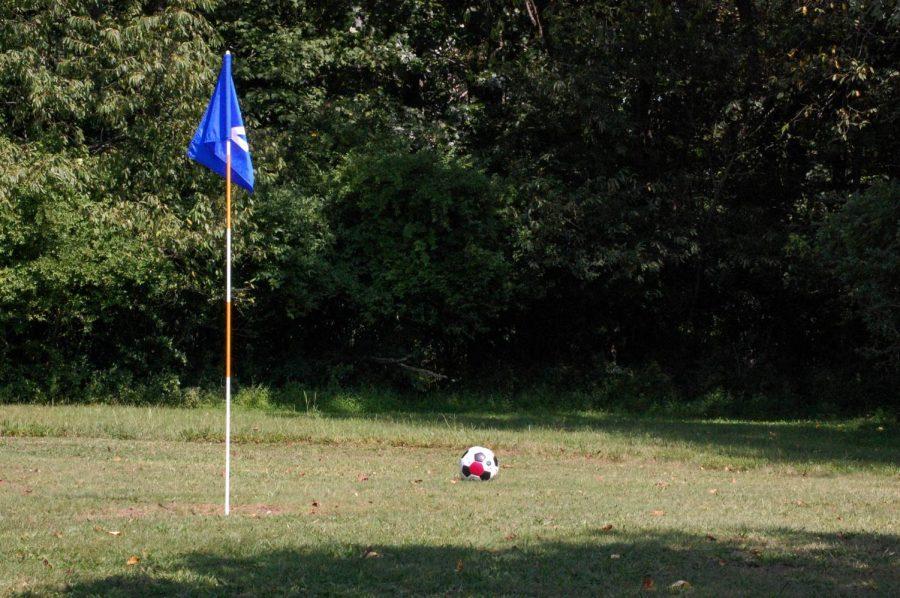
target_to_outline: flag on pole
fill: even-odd
[[[226,181],[225,190],[226,297],[225,304],[225,397],[226,415],[225,438],[225,489],[224,512],[227,516],[230,511],[230,456],[231,388],[231,269],[232,240],[231,229],[231,178],[251,193],[255,184],[251,158],[236,93],[231,74],[231,53],[226,51],[215,90],[187,152],[189,157],[224,177]]]
[[[227,142],[231,141],[232,159],[231,169],[234,182],[252,193],[254,185],[254,173],[245,129],[231,72],[232,57],[229,51],[225,54],[215,89],[201,121],[187,151],[188,157],[212,170],[222,177],[226,177]]]

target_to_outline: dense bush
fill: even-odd
[[[895,372],[900,368],[900,181],[877,183],[864,192],[852,194],[841,207],[829,216],[822,231],[821,240],[825,255],[853,302],[853,315],[862,321],[870,334],[868,343],[862,344],[858,348],[875,356],[885,368]]]
[[[619,394],[644,407],[652,394],[673,405],[687,396],[706,396],[713,411],[732,399],[770,410],[769,396],[800,408],[861,409],[894,402],[898,371],[897,228],[900,99],[895,58],[900,51],[900,17],[889,2],[807,3],[737,1],[665,2],[338,0],[327,2],[264,0],[130,0],[125,2],[14,0],[0,10],[0,167],[0,383],[3,399],[69,398],[125,389],[134,400],[181,396],[179,386],[217,384],[221,374],[222,277],[222,183],[183,155],[207,99],[221,52],[230,48],[257,171],[257,193],[235,195],[235,365],[238,380],[254,384],[387,382],[516,388],[528,384],[594,393],[605,406]]]
[[[478,340],[484,340],[513,296],[515,284],[506,250],[510,236],[502,220],[503,207],[499,191],[486,176],[467,165],[427,151],[412,153],[364,148],[362,152],[352,152],[336,173],[335,188],[328,207],[335,243],[331,272],[352,325],[345,337],[365,354],[415,354],[418,358],[454,356],[457,363],[464,362]]]

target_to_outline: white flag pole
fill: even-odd
[[[226,141],[226,314],[225,381],[226,415],[225,450],[225,501],[224,512],[227,516],[230,511],[230,434],[231,412],[231,282],[231,256],[232,252],[231,241],[232,232],[231,228],[231,141]]]

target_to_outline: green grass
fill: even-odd
[[[684,579],[698,595],[892,594],[900,583],[900,436],[894,424],[862,420],[839,422],[753,422],[634,419],[591,413],[557,415],[386,413],[371,416],[240,409],[235,414],[233,517],[221,517],[222,410],[121,407],[45,407],[20,405],[0,407],[0,593],[101,595],[120,594],[464,594],[637,594],[648,579],[659,592]],[[498,479],[488,483],[454,483],[459,453],[475,442],[495,447],[504,466]]]

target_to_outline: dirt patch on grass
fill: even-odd
[[[284,507],[270,504],[255,503],[257,504],[238,505],[231,508],[232,514],[250,517],[263,517],[286,514],[289,510]],[[208,503],[199,503],[187,505],[177,505],[176,510],[182,512],[186,510],[188,514],[195,515],[202,515],[206,516],[215,515],[224,515],[224,506]]]
[[[224,515],[224,508],[222,504],[202,503],[182,503],[171,502],[149,505],[139,505],[122,508],[112,508],[86,512],[78,516],[76,520],[89,521],[105,519],[138,519],[167,515],[183,517],[188,516],[219,516]],[[257,503],[233,506],[230,513],[237,516],[257,518],[286,514],[292,511],[288,508],[277,505]]]

